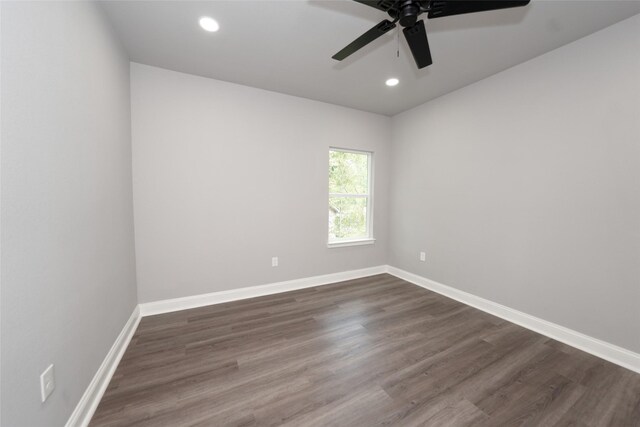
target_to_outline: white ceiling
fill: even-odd
[[[393,115],[496,73],[596,31],[640,12],[640,1],[567,1],[533,0],[528,7],[425,20],[434,62],[432,66],[418,71],[402,34],[400,41],[400,58],[396,57],[398,28],[392,31],[342,62],[334,61],[331,56],[375,24],[388,17],[385,13],[350,0],[228,1],[134,1],[104,1],[103,6],[125,45],[132,61],[388,115]],[[204,15],[213,16],[220,24],[220,32],[208,34],[198,26],[198,18]],[[383,81],[392,76],[400,79],[400,84],[393,88],[386,87]]]

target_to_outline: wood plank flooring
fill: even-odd
[[[640,375],[389,275],[380,275],[331,285],[143,318],[91,422],[91,426],[377,426],[640,426]]]

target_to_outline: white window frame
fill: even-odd
[[[328,241],[327,245],[329,248],[375,244],[375,239],[373,236],[373,204],[374,190],[373,185],[374,181],[373,177],[374,169],[373,165],[374,153],[369,151],[349,149],[330,146],[328,156],[330,162],[330,156],[332,151],[360,154],[366,154],[368,166],[368,194],[355,194],[333,193],[328,193],[327,206],[329,206],[329,200],[333,197],[342,197],[363,198],[367,198],[367,208],[366,206],[367,215],[365,220],[367,233],[366,237],[354,238],[330,239],[328,227],[327,232]],[[329,175],[327,175],[327,191],[329,187]]]

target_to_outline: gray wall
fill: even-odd
[[[2,198],[2,300],[1,304],[2,368],[2,425],[8,427],[61,426],[65,423],[136,305],[131,176],[129,63],[97,6],[87,2],[54,3],[50,2],[2,2],[2,88],[2,158],[1,162]],[[40,403],[39,374],[51,363],[55,364],[56,388],[46,403]]]
[[[145,302],[263,284],[384,264],[387,257],[387,196],[390,118],[314,101],[132,63],[132,94],[134,197],[137,266],[139,301]],[[375,245],[327,249],[328,150],[330,145],[375,151],[374,229]],[[271,268],[271,256],[279,256],[280,267]]]
[[[640,156],[640,54],[640,15],[393,118],[390,264],[632,350],[640,352]],[[418,251],[426,250],[427,263],[418,262]]]

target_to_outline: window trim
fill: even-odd
[[[327,228],[327,248],[367,245],[374,244],[376,240],[373,235],[373,218],[374,196],[374,181],[373,177],[374,171],[374,152],[370,151],[344,148],[333,146],[329,146],[328,154],[330,161],[331,151],[337,151],[358,154],[366,154],[368,158],[368,168],[367,172],[368,184],[368,194],[328,193],[328,187],[329,179],[327,179],[327,206],[329,206],[329,200],[333,197],[340,197],[367,198],[366,230],[367,234],[363,237],[335,239],[330,239],[329,232]]]
[[[328,242],[327,245],[328,248],[333,248],[342,247],[355,246],[370,245],[375,243],[376,239],[374,238],[362,238],[360,239],[354,239],[336,240]]]

